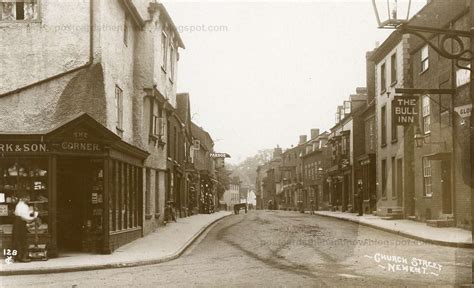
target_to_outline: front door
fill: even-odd
[[[442,199],[443,203],[442,207],[443,211],[443,214],[452,214],[452,203],[451,182],[451,164],[449,160],[443,160],[441,163],[441,177]]]
[[[87,167],[85,167],[85,162],[79,159],[62,159],[58,161],[58,200],[57,204],[58,218],[58,247],[60,251],[81,251],[82,235],[84,220],[84,214],[86,201],[85,197],[88,183],[87,178]]]

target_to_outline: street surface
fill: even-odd
[[[215,224],[190,247],[179,259],[161,264],[128,268],[42,275],[9,276],[1,277],[1,287],[191,287],[370,287],[451,287],[471,282],[471,259],[474,254],[472,250],[430,245],[364,226],[359,226],[353,223],[324,217],[285,211],[251,211],[247,214],[230,216]]]

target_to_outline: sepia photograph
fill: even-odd
[[[474,158],[473,73],[474,55],[474,0],[0,0],[0,253],[0,288],[190,287],[474,287]]]

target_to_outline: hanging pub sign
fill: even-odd
[[[392,101],[392,120],[394,125],[401,126],[407,126],[415,123],[418,121],[419,107],[418,102],[419,96],[396,96]]]

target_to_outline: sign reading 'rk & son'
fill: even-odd
[[[419,110],[418,101],[419,97],[415,96],[396,96],[392,101],[392,120],[394,125],[407,126],[416,123],[418,120]]]

